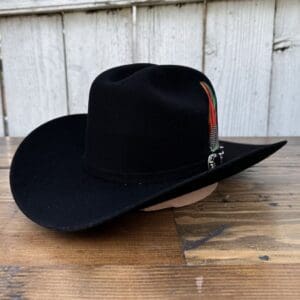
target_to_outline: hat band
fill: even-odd
[[[154,172],[140,172],[136,173],[130,172],[118,172],[111,170],[95,168],[89,164],[86,160],[83,160],[83,164],[85,171],[93,176],[101,178],[109,181],[127,184],[128,183],[134,183],[138,184],[149,183],[158,183],[171,182],[179,179],[183,179],[200,173],[208,170],[207,159],[206,159],[197,163],[188,165],[173,169]]]

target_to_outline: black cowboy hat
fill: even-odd
[[[171,65],[133,64],[113,68],[99,75],[94,81],[90,90],[88,114],[71,115],[52,120],[40,126],[25,138],[19,147],[12,161],[10,176],[11,189],[17,205],[31,220],[45,227],[66,231],[74,231],[88,228],[102,223],[134,209],[142,208],[174,198],[207,186],[241,171],[264,159],[282,147],[287,141],[266,145],[251,145],[219,141],[218,136],[216,99],[212,85],[205,75],[198,71],[187,67]]]

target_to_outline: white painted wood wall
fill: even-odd
[[[42,123],[57,116],[87,111],[89,86],[96,75],[107,68],[121,64],[136,62],[150,62],[164,64],[183,64],[204,71],[213,82],[218,95],[221,136],[233,136],[300,135],[300,0],[248,0],[214,1],[181,1],[186,3],[178,4],[176,0],[155,1],[151,0],[113,0],[109,1],[67,0],[1,0],[0,7],[1,56],[3,68],[0,113],[0,135],[23,136]]]

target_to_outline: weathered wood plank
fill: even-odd
[[[55,267],[32,267],[4,266],[0,267],[0,296],[5,299],[118,299],[242,299],[299,299],[300,295],[300,265],[279,266],[224,266],[220,267],[162,266],[147,267],[143,266],[104,266],[82,267],[75,266],[69,267],[65,266]]]
[[[206,199],[194,205],[175,210],[175,218],[182,241],[187,263],[191,265],[205,265],[209,264],[218,265],[238,264],[236,265],[266,263],[271,264],[286,263],[284,264],[300,263],[300,236],[299,232],[300,222],[300,169],[297,160],[299,153],[299,147],[292,143],[255,167],[251,168],[237,175],[220,182],[216,191]]]
[[[33,223],[24,216],[12,200],[6,201],[12,195],[6,194],[1,188],[0,197],[0,233],[1,237],[0,250],[0,265],[28,265],[32,266],[41,265],[100,265],[104,264],[115,265],[131,264],[138,265],[160,265],[173,264],[178,265],[184,263],[179,240],[176,231],[172,210],[167,210],[149,214],[141,212],[132,213],[92,230],[75,234],[63,234],[45,229]],[[3,180],[3,170],[0,170],[1,177]]]
[[[8,120],[8,128],[10,136],[23,136],[27,134],[37,126],[46,121],[60,115],[66,114],[67,108],[65,76],[63,43],[62,34],[62,24],[60,15],[53,15],[53,16],[1,18],[0,23],[0,29],[2,40],[2,50],[4,81]]]
[[[0,136],[4,136],[4,128],[3,111],[3,107],[2,102],[3,104],[2,94],[3,88],[2,83],[2,79],[1,77],[0,79]],[[1,70],[0,71],[0,76],[2,77],[3,76]],[[1,63],[2,65],[2,60]],[[1,52],[0,54],[1,56]]]
[[[205,46],[205,72],[215,85],[218,99],[220,122],[220,133],[224,136],[263,136],[267,134],[267,127],[272,48],[273,29],[275,1],[271,0],[264,1],[250,0],[246,1],[218,1],[208,2],[207,13],[207,28]]]
[[[300,295],[299,281],[300,277],[300,237],[299,233],[300,217],[300,170],[298,164],[287,165],[286,161],[294,162],[299,154],[300,138],[290,138],[290,143],[276,154],[262,163],[219,184],[217,192],[196,205],[175,210],[178,234],[175,229],[173,215],[171,210],[150,213],[134,212],[94,230],[73,234],[62,234],[44,229],[27,220],[18,209],[12,199],[8,185],[8,169],[0,169],[0,298],[49,299],[53,297],[67,299],[134,299],[197,299],[201,297],[209,299],[299,299]],[[8,151],[6,159],[10,158],[20,139],[5,138],[0,140],[0,160],[7,164],[4,152]],[[237,141],[256,143],[274,142],[279,138],[233,138]],[[178,233],[182,239],[186,260],[189,266],[185,266],[179,244]]]
[[[31,14],[34,13],[49,13],[65,11],[87,10],[102,9],[113,8],[128,7],[132,5],[148,5],[171,4],[181,3],[198,2],[204,2],[204,0],[2,0],[0,3],[0,16],[3,15]]]
[[[193,264],[227,264],[256,263],[262,260],[258,257],[267,255],[270,263],[287,263],[300,261],[299,250],[297,245],[300,241],[298,233],[300,210],[300,173],[297,158],[299,151],[300,139],[291,139],[290,143],[274,155],[256,166],[220,183],[216,193],[195,205],[175,210],[176,220],[179,232],[185,246],[190,245],[192,241],[205,240],[198,248],[186,250],[187,262]],[[37,262],[46,263],[46,253],[53,248],[57,240],[64,246],[57,251],[57,257],[49,263],[60,263],[68,256],[70,264],[77,262],[76,250],[86,247],[86,256],[81,259],[83,264],[88,264],[96,251],[95,261],[101,263],[134,261],[138,264],[142,263],[141,256],[145,253],[149,253],[149,265],[157,261],[172,261],[176,247],[176,235],[172,222],[172,217],[169,213],[159,212],[152,214],[141,213],[126,217],[116,222],[112,230],[105,226],[104,233],[100,231],[89,235],[88,241],[82,241],[83,235],[71,235],[69,239],[64,240],[62,236],[43,229],[33,224],[22,215],[13,202],[9,189],[8,176],[9,169],[2,169],[0,173],[0,222],[2,229],[3,242],[0,251],[5,257],[3,263],[9,259],[12,264],[23,262],[27,264],[32,263],[29,249],[34,243],[36,250],[35,255]],[[0,157],[6,164],[11,157],[19,139],[6,138],[1,140],[1,148],[8,150],[8,158]],[[265,142],[275,142],[279,138],[235,138],[236,141],[260,143]],[[142,228],[137,231],[131,227],[135,218]],[[220,235],[206,241],[207,237],[220,231]],[[115,249],[112,236],[121,241]],[[162,248],[162,252],[156,253],[158,243]],[[135,257],[127,257],[131,251],[135,251]],[[47,243],[43,240],[47,234]],[[119,233],[119,227],[124,229]],[[141,247],[140,251],[134,247]],[[155,239],[152,235],[157,235]]]
[[[22,139],[20,138],[4,137],[6,138],[0,138],[0,169],[7,168],[9,168],[11,163],[12,158],[16,150]]]
[[[279,0],[277,6],[276,14],[274,47],[272,77],[272,84],[270,106],[269,135],[300,135],[300,125],[299,121],[300,109],[300,87],[299,83],[300,73],[300,0],[295,0],[289,1]]]
[[[10,193],[8,169],[1,169],[0,174],[0,233],[1,237],[0,250],[0,264],[23,265],[42,265],[73,264],[86,265],[109,264],[145,264],[149,265],[158,264],[183,264],[183,259],[171,210],[149,214],[140,212],[127,215],[98,229],[78,234],[64,235],[41,228],[30,221],[22,214],[15,204]],[[0,140],[0,162],[3,167],[7,167],[16,148],[21,139],[6,138]]]
[[[9,170],[5,169],[0,169],[0,203],[3,202],[12,202],[14,201],[11,194],[9,183]],[[1,224],[0,226],[1,228]]]
[[[115,66],[132,62],[132,22],[130,9],[123,9],[119,10],[101,11],[90,13],[78,13],[66,14],[64,18],[67,60],[67,68],[69,92],[70,113],[87,112],[88,98],[90,85],[97,75],[108,68]]]
[[[137,9],[136,26],[136,47],[135,60],[138,62],[149,62],[163,64],[183,64],[198,69],[202,69],[202,52],[203,30],[203,12],[204,14],[203,3],[184,5],[146,7],[141,7]]]

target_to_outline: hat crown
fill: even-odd
[[[210,152],[209,120],[209,101],[207,93],[203,87],[203,83],[212,88],[211,84],[205,75],[198,71],[187,67],[171,65],[133,64],[114,68],[104,72],[95,79],[90,90],[84,161],[88,171],[99,176],[124,182],[136,182],[169,180],[195,172],[207,167],[207,159]]]

